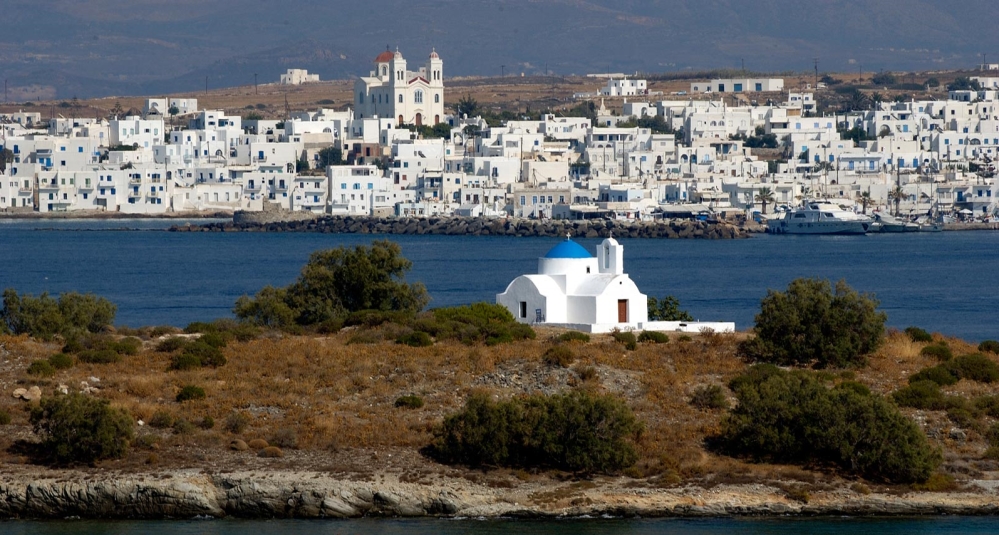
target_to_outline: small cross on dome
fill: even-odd
[[[567,241],[571,239],[571,232],[567,231],[566,234]]]

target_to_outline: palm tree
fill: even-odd
[[[760,189],[758,194],[755,196],[754,200],[761,203],[762,207],[762,213],[766,215],[766,208],[768,203],[775,203],[775,198],[773,193],[771,189],[766,187]]]
[[[857,198],[862,204],[862,213],[866,216],[866,210],[870,203],[871,199],[871,195],[870,190],[858,193]]]
[[[888,195],[889,199],[895,203],[895,214],[896,218],[900,212],[900,202],[905,196],[904,192],[900,186],[898,186],[890,191]]]

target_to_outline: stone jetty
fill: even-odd
[[[624,238],[677,239],[732,239],[748,237],[747,230],[729,223],[682,220],[634,221],[595,220],[587,221],[551,220],[538,220],[507,218],[488,219],[482,218],[433,217],[429,218],[389,218],[358,216],[327,216],[291,221],[257,221],[252,218],[236,217],[230,222],[218,222],[201,225],[172,226],[169,230],[175,232],[302,232],[368,234],[449,235],[542,237],[556,237],[570,235],[574,237],[599,238],[611,236]]]

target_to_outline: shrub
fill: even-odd
[[[283,329],[295,323],[296,313],[287,303],[287,288],[276,288],[269,285],[263,288],[252,298],[245,295],[240,297],[236,302],[233,309],[233,313],[242,320],[256,325],[278,329]]]
[[[208,332],[201,335],[195,342],[198,343],[220,349],[225,348],[232,338],[228,333],[218,332]]]
[[[664,344],[669,342],[669,337],[665,333],[653,331],[643,331],[638,337],[638,342],[643,343],[647,343]]]
[[[412,322],[414,330],[426,332],[439,340],[446,339],[454,339],[466,344],[471,344],[483,342],[490,345],[536,338],[536,333],[529,325],[518,323],[507,309],[501,305],[481,302],[466,306],[452,307],[434,309],[430,315],[422,315]]]
[[[999,447],[999,422],[992,424],[985,433],[985,437],[986,441],[990,446],[995,447]]]
[[[177,336],[170,337],[163,340],[158,343],[155,349],[158,352],[173,352],[184,348],[188,343],[187,339]]]
[[[913,490],[924,492],[944,492],[956,490],[959,486],[954,477],[948,474],[938,473],[933,473],[926,482],[912,485]]]
[[[598,373],[595,367],[591,366],[584,366],[580,367],[577,367],[575,371],[581,381],[586,382],[596,380],[598,376]]]
[[[210,416],[206,416],[198,423],[198,427],[204,430],[208,430],[214,428],[215,424],[214,419]]]
[[[722,387],[718,385],[709,385],[696,388],[690,400],[691,405],[700,409],[728,409],[729,404]]]
[[[977,416],[973,411],[963,407],[951,407],[947,409],[947,416],[950,420],[961,428],[970,429],[976,429],[978,426]]]
[[[924,329],[914,326],[910,326],[903,331],[907,334],[911,341],[916,342],[932,342],[933,340],[932,335]]]
[[[343,321],[343,326],[358,326],[375,327],[387,323],[394,323],[403,325],[410,323],[415,315],[412,311],[374,310],[361,310],[352,312],[345,317]]]
[[[169,412],[162,410],[157,410],[152,416],[147,423],[150,426],[154,428],[163,429],[171,427],[174,423],[174,418]]]
[[[51,340],[54,335],[61,335],[67,337],[83,332],[99,332],[112,325],[117,310],[116,306],[109,301],[91,294],[79,294],[74,292],[62,293],[57,300],[45,293],[35,297],[29,294],[19,295],[14,289],[6,289],[3,293],[3,307],[0,311],[0,331],[8,331],[14,334],[26,334],[42,340]]]
[[[427,347],[433,345],[433,340],[428,333],[420,331],[413,331],[413,332],[403,335],[397,338],[397,343],[407,345],[413,347]]]
[[[882,342],[887,315],[877,311],[878,302],[873,296],[857,293],[841,280],[834,288],[828,281],[816,279],[796,279],[790,283],[786,292],[770,291],[762,301],[760,313],[755,316],[756,337],[741,344],[741,353],[754,360],[784,365],[808,365],[846,367],[859,366],[865,364],[865,356],[875,350]]]
[[[0,409],[0,425],[8,425],[12,422],[12,417],[7,409]]]
[[[946,343],[940,343],[936,344],[931,344],[924,347],[919,353],[923,356],[932,357],[942,362],[950,360],[953,356],[952,350],[950,348]]]
[[[48,362],[56,369],[66,369],[70,368],[74,365],[74,361],[72,357],[63,353],[56,353],[49,357]]]
[[[122,458],[126,453],[133,434],[131,417],[123,410],[110,407],[109,401],[74,393],[69,395],[44,398],[31,413],[30,420],[35,430],[42,438],[42,448],[58,463],[82,462],[89,463],[103,459]]]
[[[280,448],[273,446],[269,446],[264,448],[259,452],[258,456],[265,458],[279,458],[284,457],[284,453]]]
[[[542,357],[543,362],[549,366],[567,368],[572,363],[575,358],[573,351],[568,347],[564,345],[556,345],[546,350]]]
[[[999,380],[999,365],[984,355],[977,354],[959,356],[944,365],[954,374],[961,378],[984,383],[991,383]]]
[[[179,418],[173,422],[172,430],[175,434],[182,435],[188,435],[193,433],[198,429],[195,425],[188,420],[184,418]]]
[[[879,396],[865,395],[850,387],[829,388],[813,374],[805,372],[787,372],[771,367],[750,372],[733,380],[730,385],[738,400],[736,407],[723,419],[719,443],[724,450],[734,455],[746,456],[758,461],[801,464],[830,463],[869,479],[898,483],[925,481],[941,461],[941,454],[931,446],[916,424],[901,414],[898,409]]]
[[[538,395],[499,402],[492,401],[485,395],[472,395],[462,410],[446,417],[442,425],[435,430],[434,452],[443,462],[482,466],[548,467],[582,473],[611,472],[626,468],[636,463],[637,455],[631,440],[639,433],[642,427],[629,408],[618,398],[577,390],[568,393],[549,396]]]
[[[681,335],[677,337],[677,342],[686,343],[686,342],[690,342],[692,341],[692,337],[686,334],[681,334]]]
[[[92,364],[107,364],[120,362],[123,356],[111,349],[95,349],[93,350],[85,350],[79,353],[77,357],[81,363],[82,362]]]
[[[578,331],[568,331],[556,337],[556,341],[561,343],[576,342],[589,343],[591,338],[588,334]]]
[[[201,367],[201,361],[197,356],[186,353],[183,353],[172,358],[170,368],[172,370],[182,370],[180,371],[195,369]]]
[[[989,416],[995,418],[999,418],[999,396],[994,395],[992,396],[984,396],[977,398],[974,402],[975,407]]]
[[[914,382],[894,392],[891,396],[899,406],[925,410],[942,410],[946,405],[946,400],[937,383],[927,380]]]
[[[660,300],[650,296],[647,303],[649,321],[693,321],[694,319],[687,311],[681,310],[679,300],[672,296],[665,296]]]
[[[126,337],[114,343],[111,349],[115,350],[118,353],[124,355],[137,355],[140,351],[142,347],[142,342],[139,338],[131,337]]]
[[[396,399],[394,405],[398,408],[402,408],[417,409],[423,407],[425,401],[420,396],[414,395],[406,395]]]
[[[185,385],[176,396],[176,402],[182,402],[199,399],[204,399],[206,396],[205,390],[200,387],[192,385]]]
[[[249,426],[250,420],[248,416],[245,413],[234,411],[227,416],[224,425],[224,429],[229,432],[235,434],[240,434]]]
[[[54,375],[56,371],[54,367],[46,360],[36,360],[31,363],[26,372],[30,375],[35,375],[41,377],[50,377]]]
[[[948,367],[942,365],[938,366],[926,368],[910,376],[908,380],[910,384],[922,381],[931,381],[940,386],[946,386],[954,384],[959,381],[959,377],[953,374]]]
[[[995,354],[999,354],[999,341],[993,340],[985,340],[980,343],[978,347],[978,351],[983,352],[989,352]]]
[[[227,361],[221,350],[217,347],[203,342],[200,339],[187,345],[182,353],[173,357],[171,364],[171,369],[178,370],[185,370],[194,369],[200,367],[217,367],[225,365]]]
[[[637,349],[637,339],[634,333],[630,331],[623,331],[615,330],[612,334],[612,336],[616,341],[625,345],[626,349],[631,350]]]

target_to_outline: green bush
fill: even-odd
[[[575,356],[573,352],[568,346],[559,344],[551,347],[546,350],[542,357],[543,362],[549,366],[556,367],[568,368],[575,359]]]
[[[999,380],[999,366],[992,360],[981,354],[972,354],[958,357],[948,361],[945,365],[952,373],[963,379],[985,383],[991,383]]]
[[[42,340],[51,340],[54,335],[61,335],[66,338],[84,332],[99,332],[111,326],[117,310],[116,306],[109,301],[91,294],[80,294],[73,292],[63,293],[56,299],[44,293],[36,297],[28,294],[20,295],[13,289],[6,289],[3,293],[3,307],[0,311],[0,331],[7,331],[16,334],[26,334]]]
[[[50,377],[54,375],[56,371],[54,367],[46,360],[35,360],[30,365],[27,370],[28,375],[35,375],[41,377]]]
[[[580,473],[614,472],[632,466],[638,459],[632,441],[643,428],[629,408],[619,398],[576,390],[568,393],[549,396],[538,395],[495,402],[485,395],[472,395],[462,410],[446,417],[442,425],[435,430],[435,440],[431,449],[442,462],[466,464],[473,466],[496,466],[554,468]]]
[[[988,444],[993,447],[999,447],[999,422],[992,424],[985,433],[985,438]]]
[[[217,338],[209,338],[208,340],[213,344],[223,347],[234,339],[241,342],[245,342],[254,339],[260,335],[261,331],[259,327],[250,323],[240,322],[226,318],[215,320],[209,323],[203,322],[194,322],[188,325],[183,331],[188,334],[195,334],[199,333],[204,335],[211,334],[221,336],[221,341]]]
[[[953,358],[953,353],[949,346],[945,343],[941,342],[941,343],[927,345],[919,352],[923,356],[932,357],[942,362],[947,361]]]
[[[427,332],[418,331],[414,331],[396,338],[397,343],[407,345],[413,347],[428,347],[433,345],[433,340]]]
[[[122,360],[122,356],[112,349],[94,349],[90,350],[85,350],[76,355],[80,362],[92,364],[108,364],[120,362]]]
[[[931,381],[940,386],[946,386],[954,384],[958,382],[960,378],[951,372],[949,368],[943,365],[926,368],[910,376],[908,380],[910,384],[923,381]]]
[[[916,342],[932,342],[933,340],[932,335],[924,329],[913,326],[909,326],[904,331],[909,337],[911,341]]]
[[[660,300],[650,296],[647,301],[648,317],[649,321],[693,321],[694,319],[687,311],[681,310],[679,300],[672,296],[665,296]]]
[[[647,343],[664,344],[669,342],[669,337],[665,333],[653,331],[643,331],[638,337],[637,341],[641,343]]]
[[[180,354],[173,357],[170,368],[176,370],[185,370],[194,369],[200,367],[219,367],[225,365],[227,361],[220,348],[201,341],[201,338],[192,343],[188,344]]]
[[[691,405],[700,409],[729,409],[729,404],[722,387],[718,385],[709,385],[696,388],[690,400]]]
[[[188,435],[193,433],[197,429],[195,425],[186,419],[180,418],[173,422],[172,429],[175,434],[184,435]]]
[[[454,339],[466,344],[473,344],[483,342],[487,345],[493,345],[521,340],[536,338],[536,333],[529,325],[518,323],[507,309],[501,305],[479,302],[467,306],[449,307],[434,309],[429,316],[418,317],[411,326],[416,330],[426,332],[439,340],[446,339]]]
[[[124,355],[138,355],[142,347],[142,342],[139,338],[131,337],[127,337],[115,342],[114,342],[111,348],[118,353]]]
[[[5,426],[11,424],[12,418],[8,410],[0,408],[0,425]]]
[[[417,409],[423,407],[425,401],[420,396],[414,395],[408,395],[397,398],[394,405],[398,408],[402,408]]]
[[[784,365],[816,365],[820,367],[851,367],[866,364],[865,356],[877,349],[882,342],[885,329],[886,314],[877,311],[878,302],[873,296],[857,293],[841,280],[834,288],[828,281],[816,279],[796,279],[790,283],[786,292],[770,291],[761,303],[761,311],[755,316],[756,337],[741,344],[741,352],[750,359]]]
[[[156,351],[165,353],[177,351],[185,347],[188,343],[187,339],[178,336],[174,336],[165,339],[159,342],[156,347]]]
[[[56,369],[67,369],[73,367],[74,361],[72,357],[63,353],[56,353],[49,357],[48,362]]]
[[[413,311],[375,310],[362,310],[349,313],[343,321],[343,326],[357,326],[376,327],[386,323],[394,323],[402,325],[410,323],[415,315]]]
[[[995,354],[999,354],[999,341],[993,340],[985,340],[980,343],[978,347],[978,351],[983,352],[989,352]]]
[[[973,402],[976,408],[989,416],[995,418],[999,418],[999,396],[993,395],[991,396],[983,396],[978,398]]]
[[[961,428],[968,429],[976,429],[978,426],[978,415],[971,410],[965,407],[952,407],[947,409],[947,415],[950,420]]]
[[[616,330],[611,333],[614,340],[625,345],[626,349],[631,350],[637,349],[637,339],[634,333],[630,331],[624,331]]]
[[[924,380],[911,383],[906,387],[901,388],[892,394],[892,397],[899,406],[925,410],[943,410],[946,406],[946,398],[940,390],[939,385],[935,382],[927,380]]]
[[[556,341],[564,343],[572,342],[576,342],[589,343],[591,338],[588,334],[578,331],[568,331],[556,337]]]
[[[32,410],[30,420],[36,433],[42,437],[41,447],[58,463],[82,462],[89,463],[104,459],[122,458],[126,453],[133,434],[132,418],[123,410],[110,407],[109,401],[74,393],[68,395],[43,398],[38,406]]]
[[[172,357],[170,368],[172,370],[180,370],[180,371],[196,369],[201,367],[201,360],[197,356],[185,353]]]
[[[800,464],[834,464],[846,471],[874,480],[898,483],[925,481],[941,461],[941,454],[931,446],[916,424],[901,414],[896,407],[879,396],[862,393],[852,386],[838,386],[830,389],[810,372],[786,372],[769,367],[753,370],[733,380],[730,385],[738,400],[736,407],[723,419],[719,445],[731,455],[746,456],[757,461]]]
[[[177,395],[175,400],[178,402],[182,402],[199,399],[204,399],[206,396],[205,390],[200,387],[192,385],[185,385]]]
[[[198,423],[198,427],[204,430],[208,430],[214,428],[215,424],[214,419],[210,416],[206,416]]]

